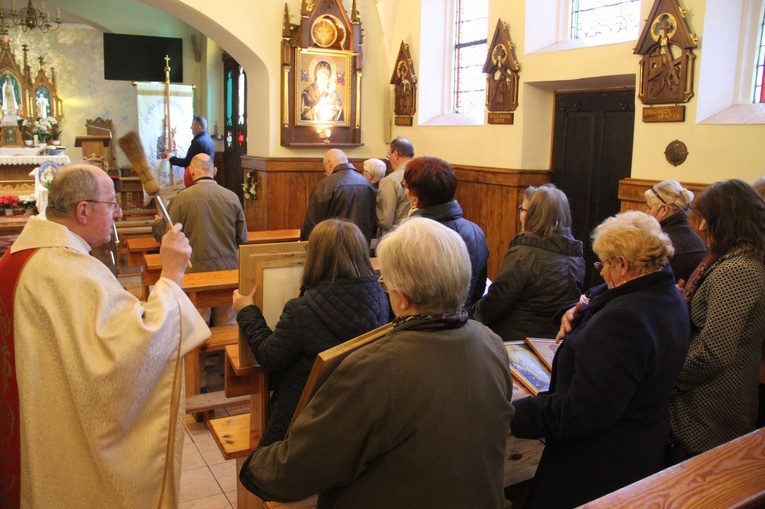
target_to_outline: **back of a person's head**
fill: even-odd
[[[571,224],[571,216],[569,203],[565,194],[552,184],[546,184],[539,187],[531,186],[525,190],[524,199],[529,202],[526,214],[524,231],[548,238],[554,234],[562,234]]]
[[[363,164],[363,171],[367,173],[376,181],[378,181],[385,177],[386,171],[387,170],[385,162],[379,159],[372,158],[364,161]]]
[[[604,261],[623,256],[629,263],[632,271],[639,274],[662,268],[667,264],[674,253],[674,249],[669,238],[654,218],[642,212],[634,210],[621,213],[608,218],[595,228],[592,234],[593,241],[592,246],[596,254]]]
[[[414,193],[419,200],[421,207],[431,206],[449,202],[453,199],[457,185],[456,175],[448,162],[436,157],[423,156],[415,158],[408,162],[404,175],[404,181],[409,189]]]
[[[687,211],[690,206],[694,196],[692,192],[685,188],[678,182],[674,180],[665,180],[655,185],[651,188],[645,191],[644,196],[647,203],[652,206],[658,206],[665,204],[669,206],[671,210],[670,214],[680,210]]]
[[[765,203],[762,199],[749,184],[739,179],[733,179],[712,184],[693,202],[692,208],[706,221],[708,234],[711,242],[710,251],[717,256],[721,256],[742,243],[753,247],[765,256]]]
[[[337,279],[352,278],[374,275],[369,256],[369,244],[358,227],[352,222],[342,219],[333,218],[320,222],[312,231],[308,240],[307,254],[302,283],[303,288],[307,289],[325,280],[333,282]]]
[[[98,182],[91,166],[82,164],[74,164],[63,167],[54,177],[49,188],[48,201],[46,216],[52,218],[65,218],[73,211],[76,204],[87,199],[93,199],[98,193]]]
[[[415,153],[412,143],[408,139],[401,137],[396,137],[390,144],[390,152],[396,152],[402,157],[409,158],[414,157]]]
[[[449,228],[433,220],[420,217],[412,217],[402,222],[395,230],[384,236],[378,245],[376,252],[389,290],[396,290],[407,295],[410,300],[421,312],[436,313],[453,313],[461,309],[467,297],[471,275],[471,265],[466,245],[460,236]]]

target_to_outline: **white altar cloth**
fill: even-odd
[[[31,164],[38,165],[46,161],[51,161],[59,165],[70,164],[70,158],[65,155],[37,155],[42,149],[35,147],[0,147],[0,165],[8,165]]]

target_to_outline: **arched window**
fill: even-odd
[[[485,89],[486,81],[482,69],[486,58],[487,50],[488,4],[487,0],[456,0],[455,4],[454,55],[454,65],[453,69],[454,87],[453,114],[483,114],[485,109]]]

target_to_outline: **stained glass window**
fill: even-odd
[[[640,16],[640,0],[570,0],[571,28],[570,39],[582,39],[601,36],[618,36],[622,35],[637,36]]]
[[[765,103],[765,12],[760,22],[758,44],[756,52],[757,52],[757,60],[754,71],[754,92],[752,102],[755,103]]]
[[[453,112],[458,114],[473,113],[483,114],[485,107],[485,76],[482,71],[487,52],[488,0],[456,0],[456,5],[454,77],[454,99]]]

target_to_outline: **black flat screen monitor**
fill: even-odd
[[[170,82],[181,83],[183,79],[182,38],[171,38],[121,34],[103,33],[104,59],[104,79],[109,80],[148,81],[165,82],[165,55],[170,56]]]

